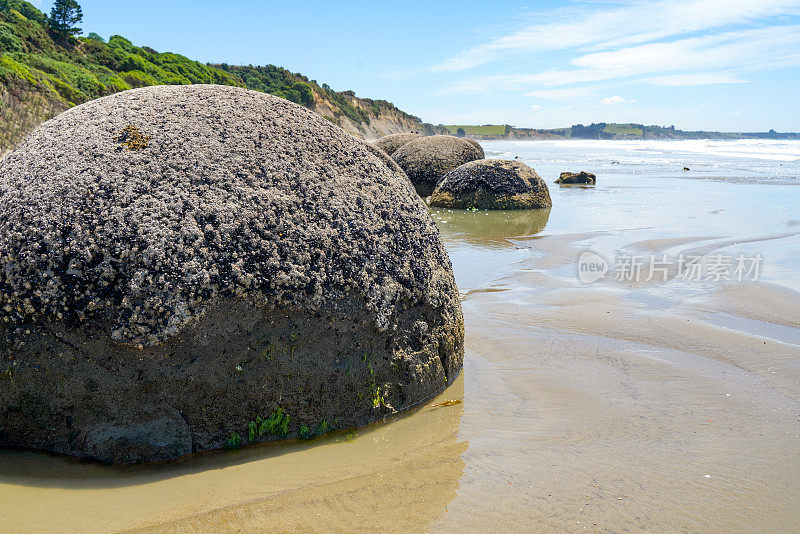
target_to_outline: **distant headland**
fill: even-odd
[[[587,126],[579,124],[564,128],[548,129],[520,128],[509,125],[438,125],[452,135],[488,140],[495,139],[568,139],[641,140],[646,139],[655,140],[676,139],[674,140],[705,139],[733,140],[740,139],[800,139],[800,133],[792,132],[778,132],[772,130],[762,132],[683,131],[671,126],[646,125],[633,123],[593,123]]]

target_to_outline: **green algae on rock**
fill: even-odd
[[[296,437],[301,427],[347,428],[372,422],[431,397],[457,376],[463,360],[463,318],[450,262],[433,221],[407,178],[366,144],[298,105],[265,94],[229,86],[154,86],[123,92],[75,107],[42,125],[0,165],[0,369],[12,369],[13,380],[0,380],[0,445],[36,449],[112,462],[154,461],[226,446],[233,435],[249,439],[249,422],[280,410],[289,421],[285,435],[257,434],[257,441]],[[119,150],[115,136],[132,124],[149,138],[144,150]]]
[[[463,209],[469,208],[506,210],[546,208],[552,206],[547,184],[532,168],[520,161],[490,159],[469,162],[446,174],[431,196],[430,205],[436,207]]]
[[[392,157],[406,173],[417,191],[423,198],[430,195],[444,175],[461,165],[468,162],[482,159],[484,155],[483,149],[464,139],[451,136],[437,135],[422,138],[409,142],[396,151]]]
[[[147,148],[150,137],[143,134],[141,132],[136,126],[128,125],[120,133],[115,136],[114,140],[119,143],[118,150],[122,150],[127,149],[133,151],[143,150]]]

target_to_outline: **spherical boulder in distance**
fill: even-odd
[[[432,193],[436,186],[447,173],[465,163],[484,158],[483,150],[464,139],[451,136],[438,135],[421,138],[406,144],[395,152],[392,157],[406,173],[417,191],[423,197],[427,197]]]
[[[484,159],[467,163],[446,174],[431,196],[430,205],[436,207],[462,209],[472,208],[506,210],[548,208],[552,205],[547,184],[535,171],[523,162],[493,159]]]
[[[395,134],[390,134],[380,138],[372,142],[372,145],[382,150],[390,156],[397,150],[406,144],[422,137],[420,134],[414,133],[399,133]]]
[[[404,174],[386,165],[375,149],[302,107],[269,95],[233,87],[196,85],[151,87],[123,92],[74,107],[39,127],[23,144],[0,163],[0,433],[0,446],[22,447],[118,463],[171,459],[191,452],[322,433],[372,422],[426,400],[456,378],[463,359],[463,317],[449,259],[425,206]]]

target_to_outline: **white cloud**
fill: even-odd
[[[611,105],[629,103],[633,103],[637,100],[628,100],[620,96],[612,96],[610,97],[604,98],[600,101],[602,105]]]
[[[618,8],[597,10],[584,14],[577,14],[572,10],[543,14],[549,19],[561,19],[556,22],[532,25],[489,42],[471,47],[431,68],[434,72],[464,70],[502,59],[510,55],[532,52],[584,48],[600,50],[646,43],[661,39],[672,38],[696,32],[719,29],[736,24],[745,24],[775,16],[800,14],[800,0],[670,0],[649,0],[642,2],[630,3]]]
[[[652,43],[605,52],[594,53],[578,57],[571,62],[575,66],[589,69],[610,71],[616,77],[621,74],[687,70],[694,69],[718,69],[725,66],[741,66],[745,63],[760,62],[765,58],[775,58],[789,55],[800,56],[800,25],[791,25],[739,31],[707,36],[682,39],[670,42]]]
[[[705,85],[709,83],[743,83],[742,74],[800,65],[800,25],[787,25],[738,31],[634,46],[603,52],[595,52],[578,56],[570,62],[577,68],[550,70],[529,74],[484,77],[460,82],[450,87],[450,92],[476,92],[505,89],[528,89],[534,86],[565,86],[573,84],[599,82],[649,76],[641,81],[663,85]],[[549,91],[551,95],[564,94],[574,88],[560,90],[534,90],[525,95],[543,97]]]
[[[576,88],[566,88],[558,89],[538,90],[525,93],[525,96],[536,98],[541,98],[553,100],[569,99],[578,97],[582,97],[594,95],[596,91],[592,88],[582,87]]]
[[[737,74],[722,72],[696,72],[698,73],[676,74],[649,78],[642,80],[653,85],[681,87],[679,86],[699,86],[706,85],[747,83],[747,81]]]
[[[726,114],[726,117],[730,118],[734,118],[740,116],[745,113],[746,113],[747,110],[743,109],[742,110],[738,110],[738,111]]]
[[[534,104],[536,105],[534,105],[531,106],[531,110],[535,111],[542,110],[543,108],[543,106]]]

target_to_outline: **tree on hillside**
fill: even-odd
[[[300,96],[300,103],[306,106],[311,106],[314,102],[314,97],[313,92],[310,86],[303,82],[297,82],[292,85],[292,89],[298,92]]]
[[[81,33],[82,29],[75,25],[83,20],[82,9],[76,0],[56,0],[51,10],[50,16],[48,20],[51,31],[56,35],[62,38],[67,38]]]
[[[459,137],[465,137],[466,135],[464,128],[460,127],[457,129],[456,136]]]

